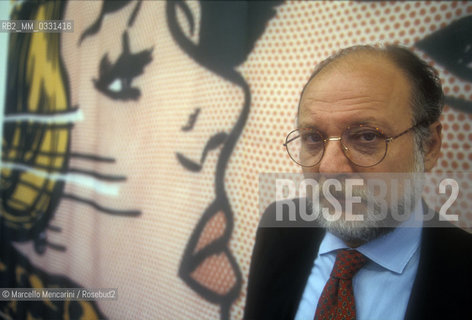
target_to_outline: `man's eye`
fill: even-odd
[[[123,51],[117,60],[114,64],[110,63],[107,54],[103,57],[100,63],[99,75],[99,79],[93,79],[95,88],[112,99],[123,100],[136,100],[140,97],[141,93],[139,89],[131,86],[133,79],[143,74],[144,67],[152,61],[152,49],[146,50],[133,54],[130,52],[128,35],[126,31],[123,35]]]
[[[377,140],[375,139],[379,137],[374,133],[372,132],[366,132],[368,133],[363,133],[361,136],[361,140],[366,141],[372,141]]]
[[[350,135],[349,140],[354,141],[361,143],[367,143],[378,142],[378,141],[380,137],[379,133],[371,131],[368,131],[364,132],[360,132]]]
[[[318,134],[313,134],[314,133],[310,134],[306,134],[302,135],[302,142],[310,144],[319,143],[323,142],[323,138]]]

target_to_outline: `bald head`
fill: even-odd
[[[324,68],[308,83],[300,100],[298,124],[300,128],[316,124],[313,119],[320,121],[316,114],[332,114],[334,118],[339,114],[349,114],[336,121],[341,127],[349,125],[351,121],[362,119],[355,119],[358,111],[364,109],[366,114],[381,112],[385,118],[391,118],[397,113],[402,113],[402,120],[406,125],[411,124],[413,116],[409,98],[411,94],[411,87],[405,74],[388,59],[379,55],[362,54],[358,55],[351,55],[340,58]]]
[[[302,98],[308,85],[315,79],[322,80],[323,75],[330,71],[342,68],[345,70],[354,70],[361,67],[358,63],[360,61],[369,63],[369,61],[375,62],[382,61],[395,67],[403,74],[409,86],[409,99],[413,117],[412,121],[416,124],[421,123],[423,128],[438,120],[441,114],[444,103],[444,98],[441,84],[436,71],[424,61],[409,50],[403,47],[394,45],[390,45],[383,47],[376,47],[368,45],[360,45],[343,49],[318,64],[302,92],[301,96]],[[426,139],[426,130],[422,130],[420,125],[416,133],[421,136],[423,131],[423,139]]]

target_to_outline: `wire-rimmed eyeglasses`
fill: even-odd
[[[326,137],[320,132],[313,128],[302,128],[291,131],[287,136],[284,145],[291,159],[300,166],[307,167],[312,167],[319,164],[325,152],[326,145],[328,141],[340,141],[342,149],[346,157],[355,165],[361,167],[371,167],[376,165],[383,161],[387,153],[389,143],[410,131],[421,124],[420,122],[395,136],[387,137],[379,128],[362,125],[350,126],[345,129],[341,136]]]

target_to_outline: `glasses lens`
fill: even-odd
[[[313,129],[300,129],[291,132],[287,137],[286,142],[286,147],[290,157],[299,165],[308,167],[315,166],[321,159],[323,155],[324,151],[324,143],[323,138],[320,133]]]
[[[378,164],[385,156],[387,148],[386,138],[384,134],[380,131],[378,129],[364,126],[348,128],[342,135],[342,142],[345,148],[345,154],[353,163],[359,166],[372,166]]]

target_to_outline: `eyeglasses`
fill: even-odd
[[[387,153],[389,143],[423,123],[419,123],[395,136],[388,137],[378,128],[361,125],[347,127],[340,137],[325,137],[317,130],[313,128],[303,128],[294,130],[287,135],[284,145],[291,159],[299,165],[305,167],[313,167],[320,163],[325,151],[327,142],[330,141],[340,141],[345,156],[355,165],[361,167],[371,167],[380,163],[385,157]]]

